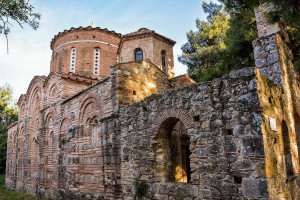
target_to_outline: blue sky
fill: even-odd
[[[180,48],[186,41],[186,33],[191,29],[195,30],[195,22],[196,18],[205,19],[202,7],[202,0],[101,0],[41,0],[31,0],[31,2],[42,16],[39,29],[36,32],[27,26],[22,29],[15,24],[11,29],[11,33],[9,36],[9,55],[6,54],[6,43],[5,39],[1,34],[0,41],[0,85],[7,83],[13,87],[14,91],[14,98],[18,99],[20,94],[26,93],[27,88],[34,75],[48,75],[50,68],[50,61],[51,57],[50,42],[55,35],[63,30],[81,26],[85,27],[90,25],[92,21],[98,26],[124,34],[135,31],[142,27],[155,30],[156,32],[172,39],[177,42],[174,48],[175,71],[175,75],[186,74],[186,67],[177,61],[177,56],[181,54]]]

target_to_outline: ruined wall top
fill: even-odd
[[[272,12],[270,11],[274,11],[276,9],[274,5],[270,3],[265,3],[256,8],[254,10],[255,13],[257,26],[258,34],[259,37],[267,36],[280,31],[279,25],[276,23],[272,24],[267,21],[266,14]]]

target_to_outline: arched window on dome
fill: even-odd
[[[94,51],[94,75],[98,75],[101,73],[99,72],[100,66],[100,50],[99,48],[95,48]]]
[[[75,73],[76,61],[76,50],[74,47],[72,48],[71,49],[70,64],[70,72],[71,72]]]
[[[142,61],[143,59],[143,51],[139,48],[135,50],[135,61]]]
[[[162,68],[163,71],[166,72],[166,52],[164,49],[161,53]]]

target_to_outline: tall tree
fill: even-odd
[[[188,42],[182,46],[182,55],[178,57],[179,61],[188,66],[188,72],[191,77],[196,81],[203,81],[211,79],[212,76],[217,76],[222,74],[222,69],[219,68],[219,61],[223,54],[226,47],[224,42],[225,36],[225,32],[228,28],[228,14],[224,10],[223,5],[212,3],[213,2],[208,3],[204,2],[203,5],[203,9],[207,16],[206,21],[196,20],[197,31],[191,31],[187,33]]]
[[[7,139],[7,135],[8,131],[7,127],[18,119],[18,113],[15,104],[13,104],[12,95],[12,90],[10,86],[8,85],[4,85],[6,86],[0,87],[0,174],[1,174],[5,172],[6,162]]]
[[[254,12],[254,8],[258,6],[258,0],[227,0],[221,1],[225,6],[225,10],[229,13],[230,17],[229,22],[229,27],[226,32],[225,42],[226,46],[226,52],[220,61],[222,67],[226,69],[223,73],[227,73],[232,70],[241,68],[246,67],[254,66],[254,62],[252,42],[254,40],[257,38],[257,33],[256,20]]]
[[[24,24],[27,24],[35,30],[39,27],[39,20],[41,15],[38,13],[33,12],[34,8],[29,2],[29,0],[0,0],[0,20],[3,24],[0,24],[0,34],[4,34],[6,38],[7,42],[7,53],[8,51],[8,35],[10,32],[10,27],[12,26],[11,21],[15,21],[22,29]]]

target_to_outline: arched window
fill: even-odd
[[[165,73],[166,69],[166,52],[164,49],[161,53],[162,68],[162,69]]]
[[[136,49],[135,52],[135,61],[142,61],[143,59],[143,51],[140,49]]]
[[[287,178],[293,176],[294,174],[292,162],[292,160],[290,148],[291,148],[290,144],[289,131],[287,125],[285,121],[282,121],[282,136],[283,140],[284,156],[286,168],[286,174]]]
[[[70,71],[75,73],[76,61],[76,49],[74,48],[71,49],[70,64]]]
[[[95,48],[94,51],[94,74],[97,75],[99,74],[100,62],[100,50],[99,48]]]
[[[190,182],[191,178],[190,157],[191,153],[189,148],[190,144],[190,139],[185,128],[183,124],[179,119],[175,118],[169,118],[163,122],[159,128],[157,140],[158,144],[156,150],[156,158],[157,176],[161,182],[182,182],[186,183]]]

